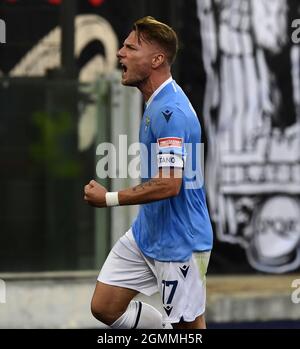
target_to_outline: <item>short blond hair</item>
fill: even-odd
[[[164,23],[158,21],[154,18],[150,16],[146,16],[136,21],[133,26],[133,30],[136,31],[139,41],[141,38],[150,42],[154,41],[165,51],[169,65],[172,65],[175,60],[178,49],[178,40],[177,35],[173,29],[169,26]]]

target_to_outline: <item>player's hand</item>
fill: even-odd
[[[89,204],[93,206],[102,208],[103,207],[107,207],[105,195],[107,191],[106,188],[101,185],[94,180],[91,180],[84,188],[84,200],[88,202]]]

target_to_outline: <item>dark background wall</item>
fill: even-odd
[[[40,168],[37,174],[32,172],[33,164],[28,156],[29,143],[37,137],[35,125],[24,119],[26,114],[38,111],[49,97],[47,89],[36,88],[33,84],[28,90],[21,84],[9,89],[10,71],[39,40],[61,22],[60,6],[51,1],[33,0],[19,0],[17,1],[0,1],[0,18],[4,19],[7,25],[7,43],[0,46],[0,72],[2,72],[0,96],[0,164],[1,196],[7,198],[0,206],[0,230],[3,241],[0,246],[0,267],[2,271],[16,270],[70,269],[93,268],[93,237],[87,233],[84,240],[81,235],[92,229],[92,217],[81,209],[69,207],[69,215],[78,218],[68,223],[76,232],[74,238],[62,228],[58,248],[51,240],[51,236],[46,239],[42,232],[46,230],[49,224],[44,214],[46,207],[42,199],[45,188],[45,169]],[[77,2],[77,14],[93,13],[105,18],[111,25],[117,35],[120,45],[130,31],[133,21],[145,15],[151,15],[162,21],[169,23],[178,32],[180,43],[178,58],[173,68],[173,76],[181,85],[189,97],[198,114],[203,130],[206,154],[210,148],[204,111],[205,92],[207,84],[207,72],[204,65],[205,52],[199,17],[199,1],[193,0],[108,0],[101,1],[95,6],[87,0],[82,0]],[[268,50],[264,50],[265,59],[270,71],[274,76],[282,102],[278,107],[278,112],[272,116],[274,126],[283,129],[295,123],[297,118],[297,111],[291,96],[293,92],[290,55],[292,45],[289,41],[279,53],[275,54]],[[259,272],[247,259],[245,247],[238,243],[224,241],[216,234],[210,269],[214,273],[254,273]],[[79,57],[76,62],[77,73],[98,53],[106,55],[100,42],[90,44]],[[213,6],[208,6],[204,11],[213,17],[217,24],[221,22],[222,6],[218,7],[214,1],[207,1]],[[290,0],[288,4],[288,23],[299,15],[298,2]],[[225,55],[220,48],[213,66],[216,74],[220,74],[220,63]],[[217,108],[211,112],[217,123],[220,112]],[[85,173],[76,184],[79,188],[89,174]],[[52,256],[56,248],[57,260],[45,259],[45,255]],[[86,262],[77,264],[77,255],[83,255]],[[44,81],[41,86],[54,77],[44,76]],[[254,32],[249,29],[248,33],[255,37]],[[288,25],[288,36],[292,30]],[[80,224],[82,230],[74,228]],[[230,3],[224,1],[224,8]],[[91,159],[92,155],[87,153],[87,158]],[[255,50],[261,49],[256,43]],[[64,181],[72,181],[69,176]],[[219,229],[215,224],[215,232]],[[246,5],[251,2],[244,0]],[[63,181],[58,187],[63,186]]]

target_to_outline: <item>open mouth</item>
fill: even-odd
[[[123,72],[123,74],[127,72],[127,66],[125,66],[125,65],[121,63],[121,67]]]

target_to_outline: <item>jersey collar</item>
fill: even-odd
[[[173,78],[171,77],[169,78],[157,88],[151,96],[146,103],[146,109],[148,108],[155,97],[166,85],[173,81]]]

